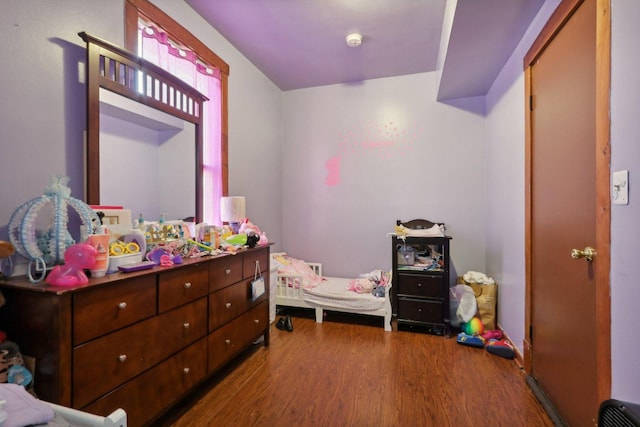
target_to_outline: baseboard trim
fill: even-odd
[[[537,381],[531,375],[527,375],[525,379],[527,383],[536,397],[543,407],[543,408],[550,418],[556,427],[568,427],[568,424],[563,420],[558,411],[553,404],[549,398],[539,385]]]
[[[519,369],[522,370],[524,369],[523,356],[521,352],[519,350],[517,346],[515,346],[513,341],[506,333],[499,324],[496,324],[497,328],[501,331],[503,335],[503,339],[507,340],[513,347],[515,351],[515,356],[514,360]]]

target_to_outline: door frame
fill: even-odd
[[[610,0],[562,0],[524,57],[525,87],[525,289],[525,329],[523,345],[523,360],[525,372],[532,375],[532,317],[532,191],[532,145],[533,141],[531,120],[532,66],[545,48],[570,17],[584,1],[596,1],[596,97],[595,114],[596,198],[596,243],[598,266],[595,270],[595,307],[597,387],[598,402],[610,398],[611,388],[611,315],[610,292],[610,251],[611,237],[610,226],[611,218],[610,205],[610,124],[611,36]]]

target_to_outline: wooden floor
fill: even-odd
[[[165,416],[157,425],[166,426],[490,426],[554,426],[526,384],[523,374],[514,362],[491,354],[482,349],[463,346],[456,343],[455,339],[402,331],[384,332],[380,323],[373,326],[362,317],[345,319],[331,312],[323,324],[314,323],[312,312],[293,312],[294,332],[280,331],[272,323],[270,346],[256,345],[242,356],[239,361],[206,383]]]

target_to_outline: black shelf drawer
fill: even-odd
[[[397,292],[398,296],[405,295],[425,297],[436,298],[443,298],[443,281],[442,276],[438,276],[419,274],[410,274],[400,273],[398,275]]]
[[[414,321],[421,322],[441,324],[444,318],[443,307],[444,306],[443,301],[436,301],[404,297],[398,296],[398,321],[406,319]]]

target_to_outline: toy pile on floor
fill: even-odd
[[[32,374],[25,366],[22,355],[17,344],[7,340],[7,334],[2,330],[0,330],[0,383],[14,383],[26,387],[32,382]],[[3,294],[0,291],[0,307],[4,306],[5,300]]]
[[[452,296],[458,302],[456,316],[460,323],[461,331],[456,338],[459,344],[475,347],[483,348],[490,353],[512,360],[515,356],[515,351],[513,347],[507,340],[503,339],[502,331],[496,329],[495,316],[495,303],[497,287],[494,280],[483,273],[469,271],[461,279],[461,283],[452,288]]]
[[[24,362],[20,351],[18,345],[13,342],[5,340],[7,336],[0,330],[0,383],[12,383],[26,387],[32,382],[32,373],[24,366]]]
[[[469,322],[461,324],[462,331],[457,336],[457,343],[464,345],[480,348],[484,348],[489,353],[509,359],[515,358],[515,351],[513,347],[507,340],[503,339],[502,331],[497,329],[489,330],[485,330],[483,323],[478,317],[473,317]]]

